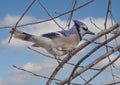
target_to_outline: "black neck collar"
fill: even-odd
[[[79,26],[76,24],[75,24],[77,32],[79,36],[81,42],[82,38],[80,32]]]

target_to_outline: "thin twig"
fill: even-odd
[[[13,67],[19,70],[21,70],[25,72],[29,73],[35,76],[40,77],[45,79],[49,79],[50,78],[45,76],[39,75],[37,74],[27,70],[21,67],[17,67],[16,65],[13,65]],[[60,82],[62,80],[56,79],[52,79]]]
[[[120,36],[120,31],[119,33],[115,35],[107,40],[103,42],[94,48],[89,52],[81,59],[78,61],[73,70],[71,73],[70,77],[68,78],[70,78],[69,81],[71,81],[73,77],[73,76],[77,69],[80,64],[91,55],[101,47],[105,44],[109,43],[111,41],[117,37]]]
[[[71,52],[71,55],[67,55],[63,60],[60,65],[58,65],[51,75],[50,78],[53,78],[55,77],[58,72],[61,68],[62,66],[63,68],[63,65],[69,61],[72,57],[73,56],[82,49],[86,47],[88,45],[93,42],[100,37],[108,33],[109,33],[115,29],[120,26],[120,23],[116,24],[108,29],[104,30],[105,31],[99,32],[100,33],[96,34],[96,36],[95,36],[91,39],[89,40],[91,41],[87,41],[79,46],[79,47]],[[51,85],[49,84],[53,81],[50,79],[47,81],[47,85]]]
[[[89,0],[89,1],[82,5],[78,7],[73,10],[70,10],[66,12],[62,13],[57,16],[53,17],[55,20],[57,18],[65,15],[71,13],[71,11],[76,11],[80,9],[93,2],[95,0]],[[16,26],[16,27],[20,27],[25,26],[32,25],[45,22],[53,20],[51,17],[50,19],[48,19],[36,22],[29,23]],[[13,28],[15,26],[3,26],[5,27],[0,27],[0,29],[9,28]]]
[[[108,16],[111,10],[111,0],[108,0],[108,4],[106,14],[104,25],[105,29],[107,29],[107,26]],[[113,79],[114,83],[115,81],[114,77],[113,74],[114,76],[113,72],[112,67],[110,65],[111,75],[112,73]],[[109,49],[106,45],[106,51],[107,53]],[[108,57],[109,62],[111,62],[111,60],[109,56]],[[105,40],[107,40],[107,35],[105,35]]]
[[[120,49],[120,45],[116,47],[106,53],[95,60],[87,65],[88,66],[84,66],[86,67],[76,72],[75,73],[72,78],[73,79],[77,77],[86,71],[90,68],[92,67],[101,61],[106,58],[113,53],[119,50]],[[69,78],[67,78],[61,82],[60,85],[64,85],[65,83],[69,82]]]
[[[38,0],[39,5],[43,8],[50,18],[54,21],[57,26],[63,30],[64,30],[63,27],[61,27],[51,15],[46,8],[40,1],[41,0]]]
[[[101,31],[103,31],[103,29],[102,29],[95,24],[92,20],[92,18],[89,18],[90,22],[98,29]]]
[[[59,65],[61,63],[58,61],[63,61],[61,59],[56,57],[56,56],[53,57],[49,55],[42,53],[41,52],[31,48],[32,47],[27,47],[27,48],[36,52],[44,56],[54,59],[58,62]]]
[[[105,31],[107,29],[107,25],[108,15],[110,11],[111,0],[108,0],[108,4],[106,13],[104,25]],[[108,47],[106,45],[106,52],[108,52]],[[105,40],[107,40],[107,35],[105,35]],[[110,59],[109,58],[109,60],[110,60]]]
[[[73,15],[74,11],[71,11],[70,16],[68,18],[68,26],[67,24],[69,30],[70,27],[70,25]],[[72,10],[74,10],[77,2],[77,0],[73,0],[73,5]]]
[[[80,75],[80,77],[83,81],[84,79],[84,82],[87,82],[87,80]]]
[[[49,79],[50,78],[42,75],[39,75],[35,73],[34,73],[31,71],[29,71],[21,67],[18,67],[15,65],[12,66],[17,69],[31,74],[35,76],[40,77],[45,79]],[[54,78],[53,80],[58,81],[56,82],[61,82],[61,80]],[[71,85],[79,85],[81,84],[71,83]]]
[[[11,35],[9,39],[9,44],[10,42],[11,38],[12,40],[12,36],[14,32],[14,31],[19,23],[22,19],[24,16],[32,6],[35,2],[37,0],[33,0],[32,2],[24,12],[17,22],[16,24],[12,29]]]
[[[35,73],[34,73],[31,71],[29,71],[21,67],[17,67],[16,65],[13,65],[13,67],[19,70],[32,74],[34,76],[35,76],[45,79],[49,79],[49,77],[44,76],[39,74],[39,75]],[[61,82],[61,80],[57,79],[52,79],[58,82]]]
[[[112,49],[113,49],[113,47],[109,45],[105,45],[107,44],[103,45],[106,46]],[[92,43],[97,44],[102,44],[99,42],[93,41],[95,42]],[[88,41],[90,40],[84,39],[82,40]],[[120,51],[119,50],[119,52],[120,52]]]
[[[49,55],[47,55],[43,53],[41,53],[41,52],[34,49],[30,47],[26,47],[29,49],[40,54],[44,56],[52,59],[56,59],[56,58]],[[75,64],[69,62],[65,63],[72,66],[75,66]],[[91,68],[89,69],[99,71],[99,69],[95,68]],[[83,66],[79,66],[77,67],[84,68],[84,66]],[[62,61],[60,58],[59,61]]]
[[[101,70],[88,80],[85,84],[86,85],[96,77],[98,76],[96,75],[98,75],[103,71],[109,66],[110,66],[116,61],[120,58],[120,55],[118,56],[113,60],[109,63],[108,64],[101,68]],[[115,83],[115,82],[114,81],[114,83]]]
[[[119,82],[117,82],[106,84],[104,85],[115,85],[120,84],[120,80]]]
[[[49,55],[43,53],[34,49],[30,47],[26,47],[29,49],[38,53],[42,55],[50,58],[55,59],[55,58]]]

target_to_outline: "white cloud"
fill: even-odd
[[[20,16],[19,15],[17,16],[12,15],[8,14],[7,14],[4,19],[5,20],[0,20],[0,25],[2,26],[6,26],[11,25],[9,26],[15,25],[18,20],[19,20]],[[29,16],[25,16],[20,22],[19,24],[23,24],[24,22],[24,24],[36,21],[37,19],[35,17]]]
[[[24,41],[18,39],[12,38],[9,44],[8,40],[9,42],[9,37],[0,42],[1,46],[6,46],[15,47],[19,47],[30,46],[32,43]]]
[[[49,22],[42,23],[35,25],[31,26],[33,25],[27,26],[25,26],[21,28],[17,28],[24,31],[28,33],[30,33],[36,35],[40,35],[40,34],[49,32],[61,30],[53,21],[47,21]],[[9,37],[6,38],[0,41],[0,44],[6,46],[4,45],[11,46],[18,46],[16,47],[21,46],[29,45],[29,43],[25,42],[24,41],[12,38],[11,42],[12,43],[8,44]],[[15,16],[7,15],[3,21],[0,21],[0,25],[6,26],[7,25],[15,25],[15,24],[19,18],[19,16]],[[25,16],[20,23],[21,24],[22,24],[38,21],[39,20],[40,22],[40,20],[35,18],[36,17],[26,16]],[[61,19],[56,19],[56,20],[61,26],[66,22],[59,20]]]
[[[19,70],[15,68],[14,68],[12,72],[9,73],[9,74],[2,78],[0,78],[0,85],[9,85],[7,84],[12,85],[37,85],[35,84],[39,85],[39,83],[44,81],[45,83],[46,79],[41,78],[34,76],[29,73]],[[37,63],[29,62],[22,66],[21,67],[27,70],[37,74],[40,75],[49,77],[51,73],[56,67],[58,65],[57,61],[53,60],[44,60],[43,62]],[[68,68],[68,70],[70,69],[68,65],[67,65],[62,69],[61,73],[62,71],[64,75],[65,72],[63,71],[66,71]]]
[[[46,22],[34,25],[26,26],[21,28],[17,28],[19,29],[32,34],[36,35],[40,35],[40,34],[49,32],[61,30],[55,23],[54,21],[49,21],[47,22]],[[0,25],[6,26],[7,25],[15,25],[15,24],[20,17],[21,16],[13,16],[8,14],[8,16],[7,14],[5,18],[3,18],[5,19],[0,21]],[[97,33],[101,30],[99,30],[91,23],[89,18],[86,18],[81,20],[82,21],[88,26],[89,30],[90,30],[95,33]],[[35,18],[35,17],[30,16],[26,16],[21,20],[20,24],[30,23],[31,22],[40,21],[40,20]],[[99,28],[104,29],[104,18],[99,18],[95,19],[97,18],[92,18],[92,20]],[[10,45],[13,46],[20,46],[24,45],[23,46],[28,44],[29,43],[25,44],[27,43],[21,40],[18,40],[13,38],[11,41],[13,42],[9,45],[10,47]],[[64,27],[65,25],[65,21],[59,20],[61,19],[56,19],[56,20],[59,24],[60,26]],[[9,37],[6,38],[2,40],[1,40],[0,44],[1,42],[2,44],[3,45],[7,44],[8,45],[7,42],[9,41],[7,41]],[[110,27],[111,25],[110,21],[112,20],[108,19],[108,22],[107,27]],[[102,38],[98,41],[104,40],[104,38]]]
[[[28,76],[25,72],[18,71],[20,70],[13,70],[10,74],[5,77],[7,78],[0,78],[0,84],[3,85],[9,85],[7,84],[12,85],[36,85],[34,84],[29,84],[32,82],[36,81],[36,79],[32,77],[31,78],[29,74]],[[30,71],[34,72],[38,74],[47,75],[49,74],[50,76],[51,71],[56,67],[57,63],[57,62],[53,60],[49,61],[47,60],[40,63],[37,63],[29,62],[22,66],[24,68]],[[40,34],[49,32],[61,30],[53,21],[49,21],[51,22],[47,22],[31,26],[22,27],[22,29],[19,29],[29,33],[37,35],[41,35]],[[31,43],[13,38],[12,39],[10,44],[8,44],[8,41],[9,37],[8,37],[4,39],[0,42],[0,43],[2,46],[6,46],[19,47],[31,45]],[[7,15],[3,21],[0,21],[0,24],[4,26],[7,25],[15,25],[16,22],[19,18],[19,16],[15,16]],[[81,20],[82,21],[86,24],[87,24],[87,25],[92,32],[97,33],[99,30],[95,28],[96,27],[92,24],[90,22],[88,18]],[[104,29],[104,18],[97,18],[99,19],[92,18],[96,25],[101,28]],[[29,16],[25,16],[22,21],[21,24],[23,23],[27,23],[37,21],[39,20],[34,17]],[[59,20],[61,19],[56,19],[56,20],[62,27],[65,23],[65,21]],[[105,60],[103,61],[98,65],[101,66],[102,66],[108,63],[108,62],[109,61]],[[117,61],[118,64],[120,61]],[[67,69],[69,68],[68,66]],[[66,70],[65,68],[64,70]],[[39,82],[38,80],[37,82]]]
[[[37,83],[39,82],[40,84],[40,78],[35,76],[33,76],[28,73],[14,68],[12,72],[11,72],[7,75],[5,76],[7,77],[0,78],[0,85],[33,85],[37,84],[38,85]],[[56,67],[53,66],[57,65],[55,61],[51,60],[52,61],[48,60],[50,61],[45,61],[41,63],[35,63],[29,62],[22,66],[24,69],[28,70],[37,74],[44,75],[48,75],[49,74],[51,70],[54,70],[52,69]]]
[[[86,18],[81,21],[86,22],[84,23],[88,26],[89,30],[90,30],[96,34],[101,31],[102,30],[100,30],[97,28],[91,23],[89,18]],[[91,18],[93,23],[98,27],[103,30],[105,29],[104,25],[105,19],[103,18],[96,18],[98,19],[94,18]],[[120,43],[120,38],[119,40],[120,37],[117,37],[115,41],[115,39],[111,42],[108,44],[115,46],[116,43],[115,43],[117,39],[118,46]],[[108,18],[107,23],[107,28],[111,27],[112,25],[111,20],[112,19]],[[105,41],[105,36],[103,36],[98,39],[97,40],[98,42],[102,42]],[[107,34],[107,38],[109,38],[113,36],[113,34]],[[118,30],[117,28],[116,30]]]
[[[33,34],[38,35],[45,33],[56,31],[61,30],[61,28],[60,28],[56,25],[54,21],[49,21],[47,22],[46,22],[34,25],[32,29],[31,27],[31,31],[29,28],[29,31],[27,30],[29,32]],[[57,23],[59,23],[59,25],[64,26],[62,25],[66,22],[64,21],[59,20],[61,19],[56,19]]]
[[[58,64],[57,60],[44,60],[43,62],[37,63],[29,62],[27,63],[23,66],[22,67],[27,70],[38,74],[43,75],[50,76],[50,75],[57,66]],[[61,72],[64,73],[64,71],[68,70],[69,68],[70,70],[70,65],[65,65],[64,68],[61,69]]]
[[[40,63],[36,63],[28,62],[25,66],[24,64],[23,68],[36,73],[44,75],[49,75],[47,74],[51,73],[51,71],[59,64],[54,60],[46,60]],[[48,69],[49,69],[49,70],[48,71]]]
[[[47,21],[49,22],[42,23],[35,25],[28,26],[22,27],[23,28],[19,30],[22,30],[29,33],[36,35],[40,35],[40,34],[49,32],[61,30],[53,21]],[[15,16],[7,15],[3,21],[0,21],[0,24],[3,24],[4,22],[4,25],[15,25],[16,22],[19,18],[19,16]],[[89,19],[90,18],[87,18],[80,21],[83,21],[89,28],[89,29],[95,33],[97,33],[99,30],[95,28],[96,27],[92,24],[91,23]],[[21,40],[19,40],[12,38],[11,43],[9,46],[11,45],[12,46],[20,46],[24,45],[22,46],[29,44]],[[36,17],[26,16],[25,16],[21,22],[21,24],[25,23],[34,22],[39,20],[39,21],[41,20],[34,18]],[[104,24],[103,21],[104,23],[104,18],[97,18],[99,19],[92,18],[93,22],[95,22],[96,26],[97,25],[99,26],[97,27],[104,28]],[[63,25],[65,25],[65,21],[61,21],[60,19],[56,19],[56,20],[60,25],[64,27]],[[1,41],[2,45],[4,45],[8,43],[8,38],[5,38],[5,39]],[[108,21],[110,21],[109,19]]]
[[[96,24],[94,25],[92,24],[89,17],[86,18],[81,21],[86,22],[84,23],[88,26],[89,30],[94,31],[92,32],[97,33],[101,31],[97,28],[96,29],[95,25],[98,27],[103,30],[105,29],[104,24],[105,19],[103,18],[92,18],[94,17],[91,18],[93,23]],[[111,27],[112,26],[111,21],[108,17],[107,24],[107,28]]]
[[[61,30],[53,21],[49,21],[47,22],[29,26],[22,27],[22,29],[20,27],[20,30],[22,30],[26,32],[29,33],[36,35],[40,35],[40,34],[49,32]],[[18,47],[22,47],[31,46],[32,43],[30,42],[25,41],[17,39],[16,39],[13,37],[10,44],[8,43],[9,37],[6,38],[1,41],[0,42],[1,45],[4,46]],[[91,23],[89,19],[90,18],[86,18],[79,21],[83,21],[88,27],[89,29],[90,30],[95,33],[99,32],[101,30],[96,29],[96,27],[92,24]],[[11,24],[16,23],[16,22],[19,18],[19,16],[15,16],[7,15],[3,21],[4,22],[10,25]],[[98,19],[92,18],[93,22],[99,27],[103,29],[104,29],[104,18],[96,18]],[[40,20],[39,21],[41,20],[34,18],[36,17],[26,16],[25,16],[22,21],[22,23],[27,23],[36,21]],[[61,26],[65,25],[65,21],[59,20],[61,19],[56,19],[56,20]],[[110,19],[108,19],[108,26],[110,26]],[[103,43],[104,38],[102,38],[97,41],[102,41]],[[40,50],[38,49],[39,51],[43,51],[40,49]],[[110,34],[109,38],[111,36]],[[119,40],[118,38],[117,40]],[[113,43],[115,43],[114,41]],[[12,22],[13,21],[15,22]]]
[[[28,75],[24,73],[16,74],[18,73],[12,73],[8,75],[7,76],[0,79],[0,85],[31,85],[38,84],[39,80],[38,82],[38,79],[32,76]]]

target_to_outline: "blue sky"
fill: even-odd
[[[51,70],[47,73],[52,72],[55,67],[56,61],[53,60],[43,56],[28,49],[26,47],[31,45],[30,43],[17,40],[13,39],[12,40],[10,44],[8,43],[8,39],[10,36],[9,31],[10,31],[9,27],[8,29],[0,29],[0,70],[0,84],[3,85],[39,85],[40,81],[41,82],[44,84],[45,81],[40,78],[41,79],[37,78],[31,77],[31,75],[19,72],[15,70],[12,66],[13,65],[24,67],[30,70],[31,70],[37,72],[40,70],[43,75],[45,75],[44,70],[50,69]],[[25,10],[28,5],[33,1],[31,0],[0,0],[0,27],[4,26],[15,25],[16,22]],[[89,19],[87,18],[91,17],[94,19],[93,20],[98,26],[103,27],[105,14],[106,14],[107,2],[109,0],[96,0],[87,6],[75,12],[72,19],[77,19],[85,22],[91,30],[95,32],[94,26],[91,25]],[[41,0],[41,1],[48,10],[52,16],[55,16],[66,11],[70,9],[72,5],[72,0]],[[35,3],[23,19],[21,23],[27,23],[41,20],[49,18],[46,13],[39,5],[37,1]],[[20,28],[21,29],[28,32],[35,34],[40,34],[46,32],[60,30],[56,25],[54,22],[48,22],[41,24],[32,26],[28,26]],[[118,23],[120,20],[120,10],[119,12],[120,6],[119,7],[120,0],[112,0],[112,13]],[[66,15],[57,19],[57,22],[61,23],[59,24],[65,26],[65,20],[66,22],[68,16]],[[29,76],[30,78],[23,82],[17,80],[13,82],[13,81],[17,74],[18,76],[18,77],[22,78],[21,80],[25,78],[20,76],[25,74],[28,78]],[[88,0],[78,0],[77,6],[76,7],[81,5]],[[61,72],[65,72],[65,70],[68,70],[69,66],[64,70]],[[78,59],[79,58],[75,57],[74,61]],[[13,80],[9,81],[8,80],[10,79],[13,78]],[[50,62],[51,67],[47,66],[49,65]],[[51,74],[47,74],[48,77]],[[34,82],[28,82],[32,80]],[[39,69],[36,69],[37,67],[37,65]],[[85,51],[81,52],[84,53]],[[14,74],[14,76],[12,76],[13,74]],[[55,13],[57,12],[58,14]],[[94,58],[90,59],[91,60]]]

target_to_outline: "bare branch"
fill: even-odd
[[[68,19],[69,23],[68,24],[68,29],[69,29],[71,22],[74,11],[71,11],[70,15]],[[73,0],[73,5],[72,10],[74,10],[77,2],[77,0]]]
[[[45,7],[40,1],[41,0],[38,0],[39,5],[43,8],[50,18],[55,22],[57,26],[63,30],[64,30],[63,27],[61,27],[51,15]]]
[[[86,85],[96,77],[98,76],[96,75],[98,75],[103,71],[109,66],[111,65],[120,58],[120,55],[118,56],[113,60],[109,63],[103,67],[102,66],[101,70],[97,73],[84,84]]]
[[[45,76],[39,75],[37,74],[27,70],[21,67],[18,67],[14,65],[12,66],[17,69],[31,74],[35,76],[40,77],[45,79],[49,79],[50,78]],[[56,79],[52,79],[60,82],[62,80]]]
[[[62,13],[57,16],[53,17],[53,19],[52,18],[40,21],[36,22],[29,23],[16,26],[16,27],[20,27],[25,26],[32,25],[45,22],[50,21],[52,20],[67,14],[73,12],[71,11],[76,11],[86,6],[94,1],[95,0],[90,0],[84,4],[83,5],[78,7],[73,10],[70,10],[66,12]],[[0,29],[9,28],[13,28],[15,26],[7,26],[3,27],[0,27]]]
[[[103,45],[106,46],[112,49],[113,47],[109,45],[105,44]],[[92,43],[97,44],[102,44],[99,42],[93,41],[95,42]],[[82,40],[88,41],[90,40],[84,39]]]
[[[89,52],[81,59],[78,61],[73,70],[71,73],[70,78],[69,76],[70,80],[68,81],[70,81],[78,67],[83,61],[89,57],[90,57],[91,53],[92,54],[105,44],[109,43],[111,41],[117,37],[120,36],[120,31],[119,33],[115,35],[107,40],[103,42],[94,48]]]
[[[31,74],[35,76],[40,77],[45,79],[49,79],[50,78],[42,75],[39,75],[30,71],[27,70],[21,67],[18,67],[15,65],[12,66],[17,69]],[[62,80],[57,79],[52,79],[56,81],[58,82],[62,82],[60,81]],[[81,84],[71,83],[71,85],[79,85]],[[58,84],[59,84],[60,83],[58,83]]]
[[[107,23],[108,15],[110,11],[111,0],[108,0],[108,4],[106,14],[105,21],[104,24],[106,30],[107,28]]]
[[[59,64],[53,72],[50,77],[51,78],[54,78],[55,76],[61,68],[62,66],[63,68],[63,65],[69,61],[72,57],[73,56],[82,49],[86,47],[88,45],[93,42],[100,37],[108,33],[109,33],[115,29],[120,26],[120,23],[116,24],[108,29],[104,30],[105,31],[100,32],[95,36],[91,39],[89,40],[91,41],[87,41],[79,46],[77,49],[73,50],[73,52],[71,52],[71,55],[67,55],[63,60],[61,63],[62,64]],[[50,79],[47,81],[47,85],[51,85],[50,84],[52,80]]]
[[[42,53],[41,52],[34,49],[30,47],[27,47],[27,48],[40,54],[44,56],[49,58],[57,60],[56,59],[56,58]],[[69,62],[65,63],[72,66],[75,66],[75,64]],[[99,69],[95,68],[91,68],[89,69],[99,71]],[[79,66],[77,67],[84,68],[84,66],[83,66]],[[62,61],[60,58],[59,61]]]
[[[101,31],[104,31],[102,29],[95,24],[92,20],[92,18],[89,18],[91,23],[98,29]]]
[[[113,85],[120,84],[120,80],[119,82],[117,82],[106,84],[107,85]]]
[[[24,16],[32,6],[35,2],[37,0],[33,0],[32,2],[25,11],[17,22],[15,26],[15,27],[12,28],[11,37],[10,35],[9,44],[11,39],[12,39],[12,34],[13,36],[14,31],[19,23],[22,19]]]
[[[53,59],[54,58],[55,60],[55,58],[51,56],[38,51],[30,47],[26,47],[29,49],[38,53],[42,55]]]
[[[116,24],[113,23],[117,23],[116,22],[113,15],[112,14],[112,5],[111,0],[108,0],[105,16],[104,25],[104,29],[99,27],[96,23],[92,21],[92,18],[89,18],[91,23],[92,24],[93,24],[95,28],[99,30],[100,32],[98,33],[90,39],[81,39],[85,41],[85,42],[81,44],[71,52],[63,57],[65,58],[63,59],[57,58],[51,55],[48,55],[41,52],[30,47],[27,47],[27,48],[40,54],[44,56],[58,61],[59,64],[58,65],[50,75],[49,77],[43,75],[39,75],[31,71],[29,71],[21,67],[18,67],[14,65],[12,66],[17,69],[31,74],[34,76],[46,79],[46,85],[51,85],[52,81],[57,84],[60,85],[66,85],[64,84],[71,85],[93,85],[89,83],[92,81],[101,73],[107,68],[110,67],[110,71],[109,71],[112,76],[111,77],[113,78],[113,82],[112,83],[104,84],[107,85],[119,84],[120,82],[116,82],[115,78],[116,79],[120,79],[120,78],[116,73],[115,75],[114,70],[119,70],[114,64],[120,57],[120,47],[119,42],[115,39],[118,39],[120,35],[120,31],[118,27],[120,27],[120,22]],[[9,39],[9,44],[11,40],[14,32],[17,28],[18,27],[33,25],[46,22],[49,21],[53,21],[57,26],[63,30],[64,30],[62,26],[56,21],[56,19],[61,17],[62,16],[68,15],[65,28],[68,27],[68,29],[69,29],[71,22],[74,13],[84,7],[93,2],[95,0],[89,0],[81,5],[80,6],[76,6],[77,2],[77,0],[73,0],[72,4],[71,9],[62,13],[57,14],[57,16],[53,16],[48,12],[51,10],[49,10],[44,6],[40,0],[38,0],[38,2],[39,6],[43,9],[48,16],[49,18],[40,21],[23,24],[19,24],[22,19],[23,19],[25,15],[30,9],[32,7],[36,0],[32,0],[32,1],[28,7],[27,7],[23,13],[19,18],[15,24],[15,26],[8,26],[0,27],[0,29],[8,28],[12,28],[11,33],[11,35]],[[57,74],[59,74],[58,72],[63,68],[65,64],[73,66],[72,67],[70,73],[69,71],[69,76],[65,79],[64,77],[62,80],[56,77]],[[74,55],[75,55],[82,50],[84,50],[87,46],[91,46],[91,43],[93,46],[93,44],[95,45],[90,51],[86,50],[86,54],[80,59],[73,63],[70,62],[70,61]],[[101,53],[102,55],[103,56],[99,56],[99,54],[97,59],[95,59],[85,66],[81,66],[81,63],[85,62],[86,65],[86,59],[88,59],[88,57],[92,57],[93,53],[97,53],[96,51],[102,50],[100,48],[104,49],[103,46],[105,46],[105,48],[106,52]],[[110,62],[105,65],[104,65],[100,68],[95,68],[94,66],[105,59],[108,58],[109,61]],[[88,77],[83,76],[83,73],[91,71],[92,70],[96,71],[95,72],[89,79],[87,79]],[[73,79],[77,79],[77,77],[80,77],[80,81],[81,80],[85,83],[81,84],[73,83]],[[110,16],[111,23],[111,27],[107,29],[108,19]],[[105,41],[99,42],[96,40],[102,37],[104,36],[105,37]],[[110,59],[110,57],[108,57],[115,54],[115,55],[117,54],[114,59]],[[114,41],[116,41],[113,43],[117,46],[115,46],[109,42]],[[108,34],[113,34],[113,35],[108,37]]]
[[[106,14],[104,25],[105,29],[107,29],[107,24],[108,16],[111,10],[111,0],[108,0],[108,4]],[[110,68],[112,76],[113,76],[113,71],[111,65]],[[106,51],[107,53],[109,49],[106,45]],[[109,62],[111,62],[111,60],[109,56],[108,57]],[[107,35],[105,35],[105,40],[107,40]],[[114,83],[115,81],[114,76],[113,78]],[[112,19],[111,18],[111,20],[112,20]],[[113,24],[113,23],[112,22],[112,24]]]
[[[72,77],[72,79],[73,79],[80,75],[84,72],[88,70],[88,69],[92,67],[101,61],[106,58],[113,53],[119,50],[120,49],[120,45],[116,47],[106,53],[95,60],[86,66],[85,65],[85,69],[84,67],[83,69],[76,72],[75,73]],[[60,85],[64,85],[65,83],[69,82],[69,78],[68,78],[64,80],[60,83]]]

